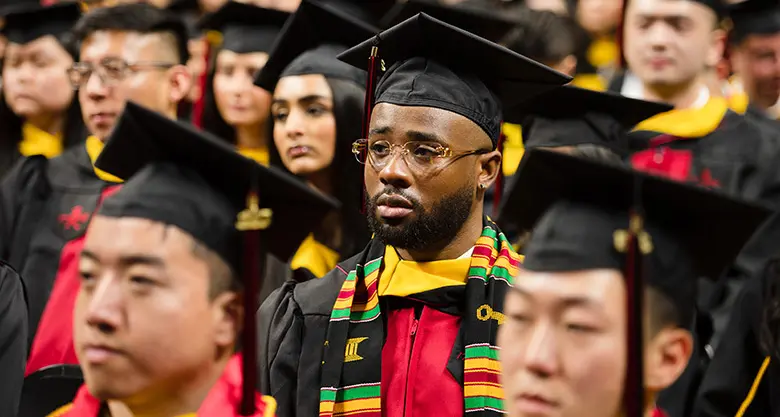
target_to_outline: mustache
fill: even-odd
[[[403,198],[409,201],[413,205],[412,209],[418,208],[421,204],[418,199],[412,196],[402,189],[394,188],[396,187],[386,186],[385,189],[373,196],[370,200],[371,206],[376,207],[378,203],[379,198],[385,195],[390,196],[398,196]]]

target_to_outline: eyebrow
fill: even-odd
[[[564,296],[556,302],[560,307],[562,309],[566,309],[575,307],[592,308],[600,307],[598,303],[588,297],[578,296]],[[535,295],[517,286],[513,286],[511,290],[526,298],[533,299]]]
[[[437,135],[432,133],[410,130],[405,133],[405,136],[411,140],[418,141],[431,142],[435,142],[441,144],[445,144],[443,140]]]
[[[326,100],[330,98],[322,95],[315,94],[304,96],[295,100],[290,100],[282,98],[274,98],[271,104],[280,104],[287,103],[291,101],[296,102],[294,101],[301,102],[310,102],[320,100]]]
[[[166,263],[160,258],[155,256],[136,254],[132,255],[125,255],[120,257],[119,262],[123,267],[127,267],[137,265],[142,265],[160,268],[164,268]],[[88,250],[84,249],[81,254],[82,258],[86,258],[100,263],[99,257],[94,253]]]

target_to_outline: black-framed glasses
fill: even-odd
[[[69,79],[73,88],[78,89],[85,85],[93,73],[97,74],[101,81],[106,86],[112,86],[118,84],[132,74],[144,70],[166,70],[175,66],[175,63],[149,61],[143,62],[129,63],[121,59],[115,58],[105,58],[97,65],[85,62],[76,62],[67,71]]]
[[[409,168],[418,172],[425,173],[445,167],[450,163],[462,157],[489,153],[491,150],[481,149],[466,151],[454,151],[450,148],[435,142],[415,141],[409,141],[402,145],[392,144],[383,140],[370,142],[366,139],[360,139],[353,143],[352,151],[358,161],[362,164],[370,163],[375,170],[380,170],[387,166],[393,159],[396,152],[400,154]]]

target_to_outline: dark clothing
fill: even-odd
[[[22,391],[24,372],[24,366],[27,355],[27,312],[25,292],[22,280],[18,273],[7,264],[0,262],[0,371],[0,412],[1,416],[16,416]]]

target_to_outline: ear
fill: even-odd
[[[226,347],[234,345],[241,330],[241,323],[243,323],[243,307],[240,294],[232,291],[227,291],[215,297],[212,303],[212,312],[215,342],[221,347]]]
[[[691,333],[683,328],[664,328],[646,345],[645,364],[645,387],[652,393],[656,393],[672,385],[684,371],[692,354],[693,340]]]
[[[714,68],[719,63],[723,56],[725,51],[726,38],[727,38],[725,30],[721,29],[717,29],[711,32],[710,47],[706,59],[707,67]]]
[[[169,69],[169,86],[170,86],[167,99],[168,99],[170,103],[177,104],[188,96],[193,85],[193,77],[189,69],[184,65],[177,65]]]
[[[477,168],[479,170],[477,180],[478,191],[483,192],[492,186],[500,172],[501,167],[502,155],[497,149],[493,151],[479,156]],[[480,185],[484,185],[484,187],[480,187]]]
[[[562,73],[570,76],[574,76],[577,64],[577,58],[573,55],[569,55],[564,58],[557,64],[552,68]]]

